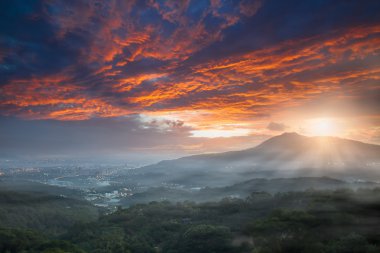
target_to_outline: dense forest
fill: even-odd
[[[96,212],[87,202],[61,197],[28,195],[11,192],[1,192],[0,197],[0,252],[9,253],[55,252],[120,253],[146,253],[153,252],[178,253],[269,252],[324,252],[328,253],[353,252],[380,252],[380,188],[369,190],[362,189],[356,190],[310,191],[269,194],[264,192],[253,192],[247,199],[226,198],[218,202],[196,203],[187,201],[174,203],[168,201],[134,205],[126,209],[120,208],[114,213],[97,216]]]

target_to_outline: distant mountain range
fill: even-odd
[[[318,177],[325,176],[348,180],[361,180],[380,181],[380,146],[336,137],[308,137],[293,133],[284,133],[284,134],[271,138],[256,147],[245,150],[211,154],[195,155],[172,160],[167,160],[137,169],[137,176],[141,182],[150,185],[159,182],[167,184],[179,184],[188,187],[202,187],[207,186],[216,187],[229,185],[255,178],[263,178]]]
[[[164,187],[153,187],[144,192],[140,192],[122,200],[121,204],[128,206],[139,203],[148,203],[152,201],[157,201],[168,200],[174,202],[179,202],[188,200],[198,202],[207,202],[218,201],[224,198],[246,198],[250,196],[253,197],[264,197],[272,194],[288,192],[317,191],[332,191],[339,190],[344,191],[362,189],[371,189],[380,187],[380,183],[355,181],[357,182],[350,182],[324,177],[299,177],[295,178],[285,178],[267,179],[261,178],[249,180],[228,186],[224,187],[217,187],[213,188],[207,187],[198,190]]]

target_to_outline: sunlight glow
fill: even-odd
[[[336,124],[335,124],[334,120],[333,120],[329,118],[316,118],[318,119],[313,119],[310,125],[310,130],[311,134],[318,136],[328,136],[335,135],[337,132]]]
[[[197,130],[191,131],[192,135],[191,137],[199,137],[212,138],[223,137],[227,138],[230,137],[245,136],[249,134],[250,132],[250,130],[248,129],[244,129],[238,128],[236,129],[220,130],[214,129],[216,130],[212,129]]]

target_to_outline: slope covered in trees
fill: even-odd
[[[29,192],[0,191],[0,227],[31,229],[42,231],[47,234],[57,235],[64,232],[75,223],[80,222],[89,222],[97,219],[99,210],[86,201],[77,199],[73,199],[60,195],[58,196],[45,193]]]
[[[226,198],[219,202],[200,203],[186,202],[175,203],[165,202],[156,202],[135,205],[127,209],[119,209],[115,213],[101,216],[98,220],[88,222],[84,220],[67,229],[65,233],[58,236],[45,235],[43,228],[33,232],[26,230],[2,229],[0,235],[0,252],[49,252],[146,253],[152,252],[179,253],[226,252],[332,252],[380,252],[380,189],[360,190],[355,191],[347,190],[294,192],[271,194],[263,192],[253,192],[246,200]],[[47,222],[47,229],[51,225]]]

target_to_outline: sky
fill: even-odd
[[[380,1],[364,0],[243,0],[239,1],[207,0],[177,1],[135,0],[1,0],[0,5],[0,156],[89,156],[154,157],[158,159],[200,153],[242,149],[254,146],[266,139],[284,132],[297,132],[308,136],[329,135],[380,144]]]

